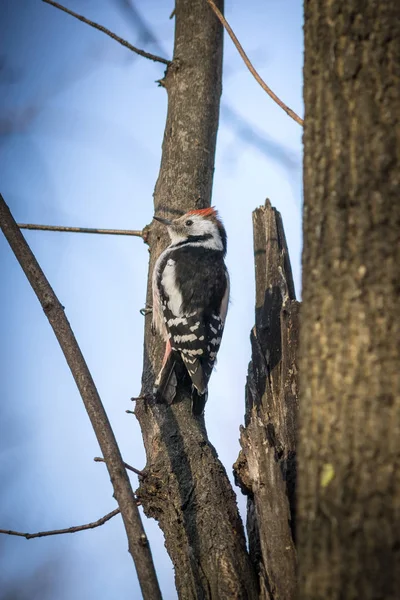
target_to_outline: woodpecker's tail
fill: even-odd
[[[193,361],[189,362],[181,355],[176,352],[172,351],[167,357],[156,380],[154,388],[154,394],[157,401],[172,404],[177,392],[178,378],[182,383],[187,380],[187,384],[191,383],[192,411],[194,416],[200,416],[203,412],[208,397],[207,384],[205,380],[205,375],[201,363],[196,359]]]
[[[185,355],[186,354],[181,354],[182,358],[194,387],[197,389],[200,394],[204,394],[207,388],[207,383],[204,372],[202,364],[198,358]]]
[[[198,416],[202,414],[208,397],[208,392],[207,387],[213,366],[213,362],[202,362],[197,358],[185,355],[181,355],[192,382],[192,411],[194,415]]]
[[[199,416],[203,414],[206,402],[207,402],[208,393],[207,388],[203,394],[200,394],[196,388],[192,385],[192,412],[194,416]]]

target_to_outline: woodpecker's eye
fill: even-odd
[[[189,219],[189,221],[188,219],[185,223],[186,226],[191,226],[193,223],[193,221]]]

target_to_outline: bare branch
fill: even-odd
[[[134,46],[108,29],[80,15],[58,3],[51,0],[44,0],[42,1],[61,10],[92,27],[101,31],[122,45],[139,55],[155,62],[159,62],[166,65],[168,65],[172,62],[162,57],[144,51]]]
[[[30,224],[18,223],[18,227],[22,229],[48,231],[69,232],[96,234],[112,235],[131,236],[140,237],[144,238],[144,232],[140,230],[132,230],[110,229],[85,228],[83,227],[56,226],[36,224]]]
[[[304,122],[296,113],[280,100],[276,94],[271,90],[258,73],[250,61],[239,41],[226,19],[215,4],[213,0],[206,0],[228,33],[247,67],[259,84],[270,97],[293,119],[302,126]]]
[[[123,463],[120,451],[103,405],[94,382],[61,304],[50,285],[0,193],[0,226],[9,244],[39,300],[59,343],[78,388],[98,441],[102,453],[104,457],[114,490],[114,496],[120,508],[129,543],[129,549],[134,561],[144,600],[161,600],[161,595],[149,545],[143,527],[130,481]]]
[[[0,529],[0,534],[4,534],[22,537],[29,539],[62,534],[71,533],[76,533],[76,532],[95,528],[100,526],[104,524],[122,511],[118,508],[113,511],[105,515],[105,516],[94,522],[78,526],[76,526],[64,529],[46,531],[34,533],[25,533],[9,530]]]
[[[142,471],[135,468],[128,464],[129,463],[124,462],[123,465],[124,463],[125,468],[133,472],[139,476],[140,477],[144,477],[145,475],[146,474]],[[104,458],[100,457],[95,457],[94,460],[96,462],[101,462],[105,463],[105,462]]]

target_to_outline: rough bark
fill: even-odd
[[[265,205],[253,212],[256,289],[256,306],[255,325],[251,333],[252,355],[247,379],[245,425],[241,432],[241,451],[235,466],[236,476],[243,490],[248,496],[247,525],[251,557],[260,577],[261,598],[287,600],[294,600],[296,585],[296,555],[294,543],[295,509],[297,396],[297,368],[296,357],[298,337],[298,312],[299,304],[296,300],[291,269],[281,216],[267,201]]]
[[[149,545],[141,520],[136,501],[114,434],[96,387],[64,311],[64,307],[60,303],[44,274],[0,193],[0,226],[9,244],[39,300],[59,343],[78,388],[100,447],[110,476],[115,498],[118,503],[128,539],[129,549],[135,564],[142,593],[145,600],[161,600],[161,595]]]
[[[142,394],[145,398],[137,401],[136,414],[141,425],[147,458],[147,474],[138,491],[145,513],[157,519],[165,537],[166,547],[174,565],[176,585],[180,599],[257,598],[257,582],[247,551],[242,523],[237,508],[235,496],[224,469],[207,437],[203,418],[193,418],[188,389],[179,384],[177,398],[170,407],[154,403],[152,396],[153,382],[161,364],[163,344],[160,338],[151,334],[149,315],[145,327],[145,349]],[[222,55],[222,27],[205,0],[177,0],[175,13],[176,24],[174,58],[163,81],[168,94],[168,112],[163,144],[161,166],[154,196],[155,213],[169,218],[193,208],[210,206],[221,89]],[[151,275],[156,259],[168,242],[162,227],[155,221],[149,233],[150,257],[147,303],[151,305]]]
[[[400,599],[400,205],[399,201],[400,151],[400,3],[396,0],[375,1],[341,0],[334,2],[305,0],[305,109],[303,301],[301,335],[301,421],[299,469],[299,533],[300,597],[310,599]]]

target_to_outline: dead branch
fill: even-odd
[[[111,426],[94,382],[61,304],[50,285],[0,193],[0,226],[9,244],[39,300],[56,336],[78,388],[106,463],[114,491],[114,496],[120,508],[129,543],[129,549],[134,561],[143,596],[146,600],[161,599],[161,595],[151,553],[143,527],[133,491]]]
[[[133,472],[139,476],[140,477],[144,477],[145,475],[145,473],[144,472],[133,467],[127,463],[125,462],[123,462],[125,468]],[[104,458],[100,457],[95,457],[94,460],[96,462],[101,462],[105,463],[105,462]]]
[[[144,232],[140,230],[132,230],[110,229],[85,228],[83,227],[56,226],[36,224],[30,224],[18,223],[18,227],[21,229],[33,230],[48,231],[67,232],[82,233],[95,234],[114,235],[131,236],[140,237],[144,238]]]
[[[282,220],[278,211],[267,200],[264,206],[253,211],[255,276],[256,282],[256,321],[251,333],[252,356],[247,377],[245,427],[241,429],[240,443],[242,448],[234,467],[235,478],[247,496],[247,526],[250,554],[259,574],[261,590],[266,590],[259,598],[294,600],[296,593],[296,553],[294,540],[295,524],[296,445],[298,401],[297,357],[299,322],[299,304],[296,299],[290,262]]]
[[[48,536],[70,533],[75,533],[79,531],[82,531],[95,528],[101,526],[121,512],[119,508],[117,508],[103,517],[94,522],[82,525],[70,527],[70,528],[46,531],[34,533],[24,533],[16,531],[10,530],[0,529],[0,534],[4,534],[22,537],[29,539],[38,538]]]
[[[149,53],[134,46],[105,27],[90,20],[80,15],[58,3],[51,0],[44,0],[42,1],[59,9],[92,27],[101,31],[116,41],[130,50],[143,57],[151,60],[155,62],[159,62],[166,65],[169,65],[171,61],[162,57]]]
[[[252,64],[236,36],[229,24],[221,12],[215,4],[213,0],[206,0],[228,33],[247,67],[259,84],[270,97],[295,121],[302,126],[304,122],[296,113],[280,100],[276,94],[271,90],[261,77]]]

